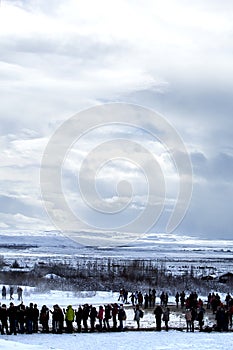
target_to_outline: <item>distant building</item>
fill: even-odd
[[[232,283],[233,285],[233,273],[229,272],[227,273],[226,273],[220,276],[219,278],[219,282],[222,283],[226,283],[230,284]]]
[[[215,275],[205,275],[207,276],[203,276],[202,275],[201,280],[210,281],[211,281],[217,278],[217,276]]]

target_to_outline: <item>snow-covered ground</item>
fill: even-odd
[[[52,310],[54,304],[58,304],[60,307],[65,308],[70,304],[74,309],[78,309],[78,306],[86,304],[98,306],[118,302],[119,293],[114,292],[94,291],[86,291],[78,292],[64,291],[52,290],[46,293],[38,292],[35,288],[31,287],[23,286],[23,301],[25,305],[29,305],[30,302],[36,303],[40,309],[44,305],[45,305]],[[185,322],[184,313],[181,309],[176,310],[171,310],[169,325],[174,328],[184,328],[186,324]],[[144,311],[144,316],[141,320],[141,328],[151,328],[155,327],[155,320],[153,310],[149,309]],[[125,304],[127,319],[124,323],[124,326],[131,328],[136,328],[136,323],[135,325],[133,307],[129,304]],[[205,325],[212,326],[215,322],[213,316],[210,312],[205,318]],[[169,297],[169,305],[175,305],[175,299],[174,296]],[[15,299],[14,300],[16,306],[20,303],[17,299],[17,294],[14,294]],[[206,300],[205,296],[200,296],[202,300]],[[6,300],[7,305],[11,301]],[[223,300],[226,298],[223,294]],[[157,302],[160,300],[157,297]],[[0,291],[2,287],[0,284]],[[51,319],[50,321],[50,327],[51,325]]]
[[[233,349],[233,333],[201,333],[197,330],[193,333],[186,333],[185,330],[177,331],[172,330],[157,332],[154,331],[155,323],[153,310],[145,310],[144,316],[141,322],[141,327],[150,328],[148,331],[127,331],[119,333],[110,332],[108,333],[79,333],[56,335],[58,334],[35,334],[29,335],[25,334],[16,336],[12,335],[6,335],[0,336],[0,349],[12,349],[25,350],[30,349],[34,350],[49,349],[65,349],[69,348],[81,350],[82,349],[94,350],[103,349],[122,349],[126,350],[142,348],[146,350],[157,349],[210,349]],[[38,303],[39,310],[44,303],[50,308],[57,303],[62,307],[72,304],[74,308],[87,303],[98,306],[108,303],[115,303],[118,299],[118,293],[106,292],[81,292],[75,293],[67,291],[51,291],[48,293],[38,293],[34,288],[28,287],[23,287],[24,292],[23,297],[24,304],[27,305],[31,302]],[[169,323],[171,327],[183,329],[185,325],[184,315],[180,309],[177,313],[173,306],[174,298],[170,298],[172,311]],[[127,319],[124,325],[131,329],[136,329],[136,325],[133,319],[134,314],[131,306],[125,304],[127,315]],[[211,320],[205,320],[206,324],[211,324]],[[7,306],[10,301],[6,299]],[[19,302],[15,300],[15,306]]]
[[[80,248],[77,244],[58,235],[45,238],[42,234],[34,237],[24,235],[0,236],[0,254],[7,259],[21,259],[32,264],[36,261],[50,258],[74,260],[80,258],[110,256],[119,258],[138,257],[157,259],[163,258],[168,268],[177,271],[180,266],[196,263],[199,266],[214,266],[220,274],[233,268],[233,246],[232,242],[197,243],[189,242],[185,244],[171,240],[167,242],[157,239],[140,242],[129,247],[109,249]],[[215,349],[233,349],[233,332],[225,333],[201,333],[197,331],[193,333],[172,330],[159,332],[154,332],[155,323],[153,311],[146,311],[140,325],[144,328],[151,328],[151,331],[137,331],[117,333],[81,333],[56,335],[52,334],[43,334],[0,336],[0,349],[36,350],[47,349],[93,349],[122,349],[127,350],[140,348],[144,350],[159,349],[192,349],[196,350]],[[38,304],[39,310],[45,303],[51,310],[54,303],[64,307],[70,304],[76,309],[81,304],[103,305],[116,302],[118,298],[118,293],[88,291],[84,292],[58,291],[43,292],[30,287],[23,286],[23,301],[26,306],[31,302]],[[174,328],[185,328],[184,314],[179,310],[179,312],[172,310],[169,325]],[[136,328],[132,307],[126,306],[127,318],[125,325],[129,328]],[[210,312],[205,319],[205,325],[211,325],[215,322]],[[169,302],[174,302],[174,297],[169,297]],[[5,302],[9,306],[9,297]],[[206,300],[206,296],[202,296],[202,300]],[[17,306],[18,301],[14,300]]]
[[[13,349],[22,350],[39,350],[58,349],[89,350],[109,349],[116,350],[136,350],[140,349],[147,350],[169,350],[167,349],[176,350],[191,350],[203,350],[210,349],[212,350],[233,349],[233,333],[188,333],[176,331],[171,331],[167,332],[163,331],[161,332],[133,332],[111,333],[76,334],[67,335],[69,334],[56,335],[48,334],[19,335],[15,336],[2,336],[0,339],[0,349],[4,349],[9,350]]]
[[[152,235],[151,234],[124,247],[106,248],[84,247],[57,232],[4,232],[0,229],[0,256],[10,263],[17,259],[21,266],[27,266],[32,267],[37,262],[47,262],[50,258],[52,261],[61,262],[66,261],[70,264],[76,264],[78,259],[98,258],[109,257],[117,259],[151,259],[158,262],[158,264],[162,261],[164,266],[173,274],[178,274],[190,268],[190,266],[197,267],[197,275],[203,272],[204,267],[207,274],[221,274],[233,270],[233,241],[228,241],[224,240],[220,241],[195,240],[188,237],[181,237],[170,234]]]

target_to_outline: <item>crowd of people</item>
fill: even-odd
[[[194,332],[196,320],[200,331],[204,331],[204,316],[208,308],[215,316],[216,324],[213,330],[220,331],[227,331],[232,326],[233,310],[233,299],[228,292],[224,301],[222,301],[218,293],[209,293],[206,303],[206,310],[202,300],[195,291],[187,296],[184,291],[175,293],[175,304],[168,305],[168,293],[162,292],[157,296],[155,289],[149,289],[148,293],[144,293],[137,291],[130,294],[123,288],[120,290],[118,302],[111,304],[96,306],[87,304],[81,305],[75,310],[70,304],[64,309],[56,303],[51,310],[44,304],[40,310],[36,304],[31,302],[28,306],[25,306],[22,300],[22,288],[18,287],[16,291],[17,292],[19,304],[15,305],[12,301],[14,297],[14,289],[9,288],[9,295],[10,303],[8,308],[4,302],[0,305],[0,328],[1,334],[28,334],[37,333],[39,330],[44,333],[52,332],[56,334],[78,332],[111,331],[122,331],[124,328],[123,322],[127,319],[126,305],[133,310],[134,318],[137,329],[140,329],[140,321],[144,316],[144,312],[152,312],[155,318],[156,330],[161,331],[163,321],[165,330],[169,331],[170,308],[182,309],[186,323],[186,332]],[[2,287],[2,300],[6,300],[6,286]]]

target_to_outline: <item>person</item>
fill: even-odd
[[[148,301],[149,307],[153,306],[152,305],[152,293],[151,288],[149,288]]]
[[[176,306],[178,310],[179,304],[179,300],[180,296],[178,292],[177,292],[175,296]]]
[[[160,304],[162,307],[165,303],[165,294],[163,290],[160,296]]]
[[[225,299],[226,305],[228,307],[229,307],[229,303],[232,298],[229,292],[228,292]]]
[[[146,293],[144,297],[144,309],[147,309],[149,304],[149,295]]]
[[[6,288],[4,285],[2,288],[2,299],[6,299]]]
[[[25,314],[26,318],[26,322],[27,332],[28,334],[32,334],[33,330],[34,311],[34,307],[32,301],[29,305],[29,307],[26,307]]]
[[[124,299],[124,295],[125,289],[123,288],[121,288],[119,292],[119,294],[118,301],[122,301],[122,303]]]
[[[192,329],[191,326],[192,314],[190,309],[186,309],[185,313],[186,325],[186,329],[188,333],[190,330],[190,333]]]
[[[43,305],[40,312],[40,323],[42,326],[42,331],[43,333],[47,333],[49,332],[49,328],[48,324],[49,320],[49,310],[46,305]]]
[[[135,304],[135,293],[134,295],[133,291],[129,297],[131,301],[133,307]]]
[[[98,307],[100,308],[99,309],[97,317],[98,317],[99,323],[99,330],[102,331],[103,324],[104,314],[104,309],[102,305]]]
[[[96,308],[97,307],[91,306],[90,309],[90,318],[91,328],[91,332],[94,332],[95,330],[95,325],[96,319],[98,315]]]
[[[155,307],[156,301],[156,291],[154,287],[152,290],[152,307]]]
[[[138,296],[138,302],[139,306],[143,307],[142,306],[143,302],[143,296],[141,292],[142,291],[139,291]]]
[[[77,326],[77,330],[80,334],[81,330],[81,325],[83,313],[83,310],[80,304],[78,308],[78,309],[75,313]]]
[[[168,330],[168,324],[170,316],[170,309],[167,307],[163,313],[163,321],[165,322],[165,326],[167,332]]]
[[[113,325],[113,329],[116,330],[117,328],[117,320],[118,310],[119,312],[118,308],[118,304],[116,303],[115,302],[112,309]]]
[[[207,304],[207,309],[210,309],[212,296],[211,293],[209,293],[207,299],[208,299]]]
[[[1,334],[4,335],[4,329],[6,332],[6,334],[9,334],[8,328],[8,324],[7,320],[8,316],[8,312],[7,308],[5,304],[3,304],[0,308],[0,313],[1,329]]]
[[[10,328],[9,334],[12,334],[17,335],[16,327],[17,317],[17,312],[16,308],[13,303],[12,301],[10,304],[10,306],[7,311],[8,311],[7,313],[9,318]]]
[[[230,326],[232,329],[232,325],[233,313],[233,305],[231,305],[229,309],[229,320]]]
[[[61,307],[60,306],[56,304],[57,308],[57,314],[58,324],[58,328],[57,333],[62,334],[63,329],[64,325],[64,314]]]
[[[194,323],[197,318],[197,312],[194,306],[193,308],[192,306],[191,311],[191,316],[192,314],[191,321],[191,329],[193,333],[194,331]]]
[[[59,306],[58,304],[57,304],[53,306],[53,311],[49,311],[52,313],[52,329],[53,333],[62,334],[63,328],[64,319],[64,315],[62,310]]]
[[[119,330],[122,331],[123,329],[123,321],[126,320],[126,313],[123,307],[123,304],[121,304],[119,310],[118,314],[119,326]]]
[[[83,325],[85,333],[86,332],[88,332],[88,327],[87,322],[89,315],[90,309],[88,304],[85,304],[83,307],[82,317],[83,321]]]
[[[73,325],[75,314],[74,310],[71,305],[68,305],[68,306],[66,310],[65,317],[67,327],[67,331],[68,333],[72,333],[73,331]]]
[[[169,297],[167,291],[164,298],[164,306],[167,307],[168,303],[168,301]]]
[[[134,310],[134,319],[137,323],[137,327],[139,330],[140,326],[140,320],[143,316],[143,312],[142,311],[139,307],[139,304],[137,304],[135,309]]]
[[[33,311],[33,333],[37,333],[38,331],[38,327],[39,315],[39,311],[37,305],[38,304],[34,304]]]
[[[157,331],[161,331],[161,320],[163,312],[162,307],[159,305],[158,304],[154,311],[154,313],[156,321],[156,329]]]
[[[112,316],[111,317],[112,308],[110,304],[106,305],[105,306],[105,311],[104,315],[105,315],[103,322],[104,320],[104,327],[106,330],[110,330],[109,320],[110,320]]]
[[[182,291],[180,295],[181,308],[183,309],[184,307],[185,301],[185,297],[186,295],[184,291]]]
[[[18,306],[18,316],[19,330],[20,333],[23,334],[25,333],[25,310],[26,310],[25,306],[22,301],[22,303]]]
[[[197,318],[199,323],[199,327],[200,331],[203,331],[204,320],[205,308],[204,310],[203,306],[201,306],[198,311],[198,315]]]
[[[11,300],[15,299],[13,297],[14,292],[14,288],[11,286],[9,291],[10,295],[10,300]]]
[[[128,305],[128,291],[126,290],[124,290],[123,297],[123,303],[127,303]]]
[[[17,289],[18,301],[22,301],[22,292],[23,292],[22,288],[18,286]]]

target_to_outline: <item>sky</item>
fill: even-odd
[[[58,128],[63,128],[64,123],[78,113],[103,104],[122,103],[137,105],[159,114],[182,139],[192,164],[192,196],[182,221],[175,229],[175,234],[211,239],[232,239],[233,165],[233,64],[233,6],[232,1],[204,0],[150,0],[101,1],[79,0],[2,0],[0,8],[0,146],[0,227],[1,231],[22,230],[51,230],[56,228],[47,215],[41,195],[40,173],[43,156],[47,145]],[[167,223],[180,187],[179,174],[166,146],[143,130],[127,126],[99,126],[87,134],[68,150],[62,166],[62,181],[65,199],[73,211],[82,217],[76,230],[82,230],[89,226],[99,230],[117,230],[129,220],[133,219],[145,209],[148,178],[145,174],[145,148],[153,153],[163,172],[166,185],[166,194],[164,210],[149,231],[156,233],[166,232]],[[84,203],[77,182],[82,163],[96,146],[101,146],[88,166],[88,175],[96,167],[95,188],[109,205],[118,199],[117,184],[121,180],[120,212],[115,215],[101,215]],[[107,149],[103,151],[104,142],[114,139],[126,139],[144,148],[136,151],[138,162],[127,160],[127,148],[118,160],[110,154],[108,163],[96,165]],[[84,196],[88,194],[91,201],[93,193],[90,189],[89,177],[82,173]],[[119,121],[115,115],[112,121]]]

